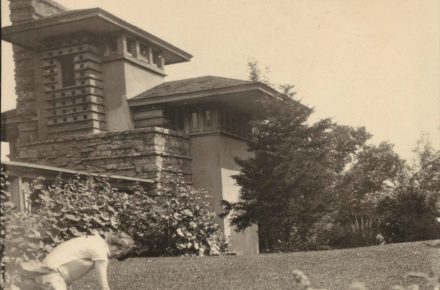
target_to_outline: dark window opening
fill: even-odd
[[[62,83],[63,87],[65,87],[75,85],[75,76],[74,63],[74,59],[72,55],[64,55],[66,56],[59,57],[59,60],[61,65]]]
[[[135,41],[131,39],[127,39],[126,44],[127,53],[132,56],[136,56],[136,43]]]
[[[106,55],[116,54],[118,51],[118,41],[116,37],[115,37],[107,40],[106,49]]]
[[[205,110],[204,115],[204,120],[205,128],[208,129],[212,129],[213,127],[213,118],[212,111],[208,109],[209,110]]]
[[[159,68],[162,68],[162,64],[161,61],[162,57],[160,51],[157,50],[153,50],[153,64]]]
[[[142,59],[148,62],[149,62],[149,48],[148,46],[144,44],[140,44],[140,55]]]
[[[193,131],[197,131],[198,129],[198,116],[197,112],[192,112],[191,117],[191,130]]]
[[[175,128],[178,130],[184,130],[184,117],[183,112],[176,112],[175,117]]]

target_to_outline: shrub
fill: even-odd
[[[126,195],[119,192],[111,186],[107,179],[103,177],[88,177],[82,180],[78,175],[75,178],[64,181],[59,177],[53,185],[46,186],[43,179],[38,179],[30,185],[30,193],[32,204],[32,212],[40,216],[43,220],[44,230],[50,239],[45,242],[51,245],[56,245],[61,242],[81,235],[92,234],[96,232],[102,233],[118,229],[118,215],[119,211],[118,207],[121,201],[125,199]]]
[[[379,220],[379,225],[381,233],[384,237],[386,242],[400,242],[424,240],[435,239],[440,238],[440,224],[436,219],[437,213],[436,206],[437,196],[426,194],[414,188],[403,188],[397,191],[394,196],[387,197],[378,204],[377,213]]]
[[[1,250],[1,270],[2,274],[0,284],[0,289],[7,289],[13,285],[21,286],[22,282],[18,273],[20,264],[25,261],[40,259],[52,248],[43,242],[44,236],[43,221],[39,215],[20,212],[16,210],[14,205],[10,200],[11,196],[7,189],[8,184],[7,179],[7,174],[1,166],[1,195],[0,206],[1,228],[0,244]]]
[[[26,236],[26,247],[34,247],[27,250],[21,248],[15,253],[27,253],[35,250],[39,254],[29,255],[29,259],[36,259],[40,258],[58,244],[74,237],[98,232],[103,233],[109,231],[126,231],[132,235],[135,241],[135,254],[143,256],[180,255],[207,255],[220,253],[223,245],[223,237],[218,225],[214,223],[213,216],[209,211],[209,205],[206,201],[207,195],[204,191],[197,190],[185,182],[182,175],[163,174],[155,189],[148,191],[138,185],[130,190],[131,194],[123,193],[112,187],[106,178],[89,176],[82,180],[79,176],[69,180],[57,179],[55,183],[49,185],[40,177],[29,185],[27,194],[31,202],[31,213],[12,213],[12,210],[2,210],[2,225],[5,224],[8,235],[1,240],[18,241],[16,247],[24,247],[25,240],[14,237]],[[4,176],[4,187],[2,183],[2,200],[9,201],[10,196],[6,191],[6,176]],[[2,202],[2,206],[13,207],[11,202]]]
[[[223,237],[219,227],[214,221],[214,216],[209,211],[209,203],[206,201],[209,197],[205,191],[198,190],[186,183],[182,173],[169,174],[176,171],[162,171],[162,177],[158,182],[155,190],[147,192],[138,187],[127,199],[120,217],[121,227],[132,235],[137,245],[136,250],[138,255],[160,256],[165,255],[175,256],[180,255],[207,255],[220,253],[223,246]]]

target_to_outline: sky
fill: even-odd
[[[395,144],[395,150],[401,157],[410,160],[414,157],[412,150],[422,133],[429,134],[432,144],[440,150],[440,1],[436,0],[278,0],[129,0],[61,0],[57,2],[70,9],[99,7],[161,38],[190,53],[194,56],[190,62],[166,66],[167,81],[209,75],[247,79],[249,74],[247,64],[248,60],[257,60],[262,68],[268,67],[268,77],[273,84],[293,84],[302,103],[314,109],[313,122],[322,118],[331,118],[338,123],[355,127],[364,126],[373,136],[370,142],[376,144],[385,141]],[[15,100],[11,44],[2,41],[2,112],[15,107]],[[9,25],[7,0],[1,0],[2,10],[2,26]],[[2,158],[8,152],[2,143]]]

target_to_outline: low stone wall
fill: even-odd
[[[13,161],[18,161],[85,171],[142,178],[156,178],[161,169],[172,167],[183,171],[185,175],[191,175],[191,160],[189,146],[189,141],[187,136],[168,129],[154,127],[125,131],[111,132],[91,135],[77,136],[30,143],[18,147]]]

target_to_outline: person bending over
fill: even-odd
[[[51,273],[37,277],[36,282],[54,290],[67,290],[72,282],[77,280],[84,276],[94,267],[99,286],[101,290],[110,290],[107,277],[108,258],[116,258],[120,259],[127,255],[132,248],[134,243],[130,236],[124,233],[105,233],[104,238],[97,234],[84,236],[75,238],[62,243],[53,249],[45,258],[41,263],[46,267],[53,270]]]

